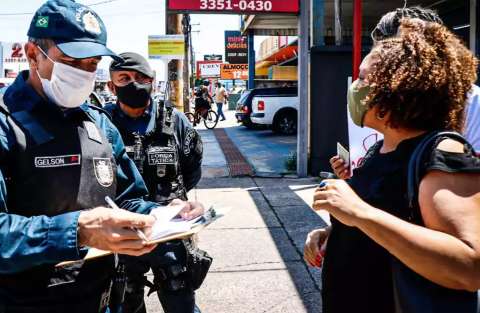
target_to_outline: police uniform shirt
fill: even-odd
[[[179,161],[185,187],[188,190],[192,189],[198,182],[201,177],[201,166],[203,155],[203,144],[200,136],[187,119],[184,114],[173,108],[173,119],[175,123],[174,135],[179,146]],[[137,133],[143,135],[154,130],[156,126],[156,118],[158,110],[158,104],[151,99],[151,105],[147,109],[143,115],[137,118],[132,118],[126,115],[118,106],[118,104],[112,103],[106,105],[104,109],[114,116],[115,126],[123,132],[132,133]]]
[[[79,259],[85,256],[87,250],[77,247],[77,223],[80,212],[76,211],[49,217],[45,216],[37,216],[27,217],[8,213],[7,200],[7,184],[5,180],[5,172],[6,160],[9,154],[13,153],[16,142],[14,133],[7,121],[6,115],[0,112],[0,241],[2,245],[0,252],[0,274],[4,274],[20,272],[35,266],[47,263],[56,263],[67,260]],[[38,108],[51,111],[57,111],[65,116],[81,110],[93,119],[97,127],[110,142],[117,167],[116,176],[117,185],[116,192],[116,202],[122,203],[122,207],[131,211],[146,214],[157,204],[141,200],[147,193],[145,185],[133,162],[127,157],[122,139],[118,131],[106,115],[84,104],[80,108],[63,110],[40,97],[32,87],[26,83],[28,76],[28,70],[20,74],[12,85],[5,92],[4,101],[12,114],[16,112],[32,110]],[[29,190],[25,190],[25,196],[28,197]]]

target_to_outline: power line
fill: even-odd
[[[115,2],[120,0],[105,0],[103,1],[102,1],[90,4],[87,4],[87,6],[95,6],[105,4]]]
[[[26,13],[23,12],[19,13],[0,13],[0,16],[19,16],[32,15],[36,12],[30,12]],[[106,0],[102,1],[89,4],[85,4],[90,7],[92,6],[96,6],[104,4],[106,4],[119,1],[120,0]]]

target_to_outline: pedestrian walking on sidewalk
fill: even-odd
[[[349,109],[352,119],[357,125],[373,128],[384,135],[384,139],[373,146],[349,180],[325,180],[315,193],[313,207],[317,210],[325,209],[332,215],[332,227],[309,233],[305,249],[305,259],[311,265],[319,266],[323,260],[322,281],[323,313],[349,312],[417,312],[420,306],[424,312],[478,312],[477,291],[480,286],[480,162],[471,146],[459,138],[442,137],[427,147],[418,168],[418,185],[409,193],[408,173],[412,154],[424,140],[439,130],[462,131],[468,92],[476,78],[477,60],[455,35],[442,25],[417,19],[402,19],[397,37],[379,40],[362,64],[359,79],[353,83],[348,92]],[[409,202],[405,195],[413,193],[419,198]],[[435,307],[440,301],[455,307]]]
[[[219,81],[216,84],[215,96],[214,97],[217,107],[217,113],[218,117],[216,118],[221,118],[220,122],[226,120],[223,110],[224,102],[225,104],[228,100],[228,95],[226,90]]]

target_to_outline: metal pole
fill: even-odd
[[[325,0],[311,0],[311,10],[312,14],[311,23],[311,34],[312,46],[325,46],[324,33],[324,18],[325,4]]]
[[[354,0],[354,14],[353,18],[354,18],[353,24],[354,28],[353,53],[353,80],[357,80],[359,73],[359,69],[361,61],[362,35],[362,0]]]
[[[254,39],[254,30],[249,30],[248,33],[248,60],[249,72],[248,85],[248,89],[252,89],[255,88],[255,60]]]
[[[1,41],[0,43],[0,78],[3,78],[5,73],[4,73],[3,56],[3,45]]]
[[[299,106],[298,118],[297,153],[297,175],[300,177],[306,177],[308,174],[308,154],[309,114],[309,30],[309,25],[310,21],[309,16],[310,0],[302,0],[301,4],[298,28],[299,30],[299,40],[298,77],[299,75],[298,91],[300,103]]]
[[[192,40],[192,33],[190,30],[189,38],[189,42],[190,52],[189,50],[190,56],[190,87],[191,89],[195,87],[194,86],[195,82],[193,72],[194,74],[195,68],[195,57]]]
[[[470,49],[473,54],[476,54],[476,43],[477,23],[477,0],[470,0]]]
[[[337,46],[343,45],[342,44],[343,40],[342,35],[342,1],[340,0],[335,0],[335,42]]]
[[[191,28],[190,23],[190,17],[188,14],[184,14],[182,20],[182,25],[184,37],[185,44],[184,45],[184,49],[183,72],[183,98],[184,112],[190,112],[189,89],[190,89],[189,68],[189,60],[190,40],[189,40]]]

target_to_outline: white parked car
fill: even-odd
[[[252,123],[271,126],[274,132],[290,135],[291,134],[295,134],[297,130],[297,120],[299,104],[299,97],[288,94],[284,95],[278,94],[280,95],[259,96],[252,99],[252,110],[251,119]]]

